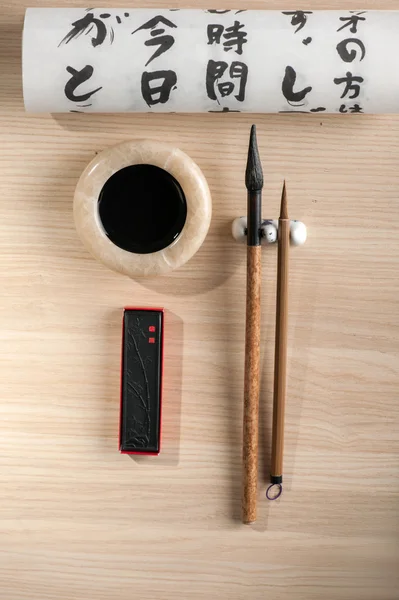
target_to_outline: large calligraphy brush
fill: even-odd
[[[278,234],[278,255],[277,280],[275,350],[274,388],[273,411],[272,446],[271,471],[271,485],[267,491],[267,497],[273,501],[282,494],[284,434],[284,423],[286,392],[287,346],[288,304],[288,282],[289,260],[290,228],[290,221],[288,217],[286,186],[284,181],[282,194]],[[278,486],[278,493],[271,497],[271,487]]]
[[[263,174],[258,150],[255,124],[251,130],[245,181],[248,192],[247,209],[247,278],[246,301],[246,327],[245,350],[243,448],[243,523],[253,523],[256,519],[258,454],[259,391],[260,385],[259,371],[260,355],[260,300],[261,278],[261,214],[263,179]]]

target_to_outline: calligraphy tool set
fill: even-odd
[[[26,11],[23,36],[23,88],[25,108],[32,112],[104,113],[108,112],[223,113],[399,113],[399,71],[393,57],[399,56],[399,11],[304,11],[157,9],[31,8]],[[100,151],[81,174],[74,196],[74,215],[77,232],[90,253],[104,265],[131,278],[163,275],[185,264],[200,248],[206,237],[212,216],[212,199],[206,179],[197,164],[180,149],[163,143],[134,140]],[[232,232],[236,240],[247,244],[247,273],[243,440],[243,522],[256,521],[258,452],[260,343],[261,337],[261,247],[277,243],[277,287],[271,478],[266,496],[274,501],[282,492],[285,400],[286,396],[289,245],[302,245],[306,239],[305,224],[289,220],[284,182],[279,220],[261,219],[263,175],[254,125],[251,131],[245,182],[248,193],[247,216],[235,219]],[[125,309],[123,324],[120,447],[122,453],[158,454],[160,450],[164,312],[160,309]]]

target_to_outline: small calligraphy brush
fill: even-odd
[[[257,487],[258,453],[259,390],[260,386],[259,368],[260,358],[260,301],[261,279],[261,214],[263,179],[262,167],[259,155],[256,136],[256,126],[253,124],[251,131],[245,181],[248,192],[247,209],[247,268],[246,313],[245,360],[244,389],[243,457],[243,498],[242,503],[244,523],[253,523],[256,519]]]
[[[274,388],[273,411],[272,446],[271,471],[271,484],[266,494],[269,500],[276,500],[282,493],[284,436],[284,423],[286,392],[287,346],[288,306],[288,283],[289,261],[290,229],[290,221],[288,215],[286,187],[284,180],[281,203],[278,234],[278,255],[277,278],[275,349]],[[271,495],[271,491],[274,486],[278,486],[277,494]]]

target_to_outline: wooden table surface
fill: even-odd
[[[266,600],[397,600],[399,596],[399,304],[399,116],[256,116],[265,175],[264,216],[276,217],[283,178],[287,180],[291,216],[308,224],[309,243],[291,253],[291,303],[289,337],[289,378],[286,420],[285,488],[282,500],[272,504],[264,499],[270,456],[276,248],[265,249],[263,264],[261,433],[259,519],[253,527],[240,525],[245,263],[245,247],[235,245],[229,232],[232,219],[246,212],[243,175],[251,116],[239,115],[47,115],[25,115],[21,95],[20,35],[25,5],[21,0],[4,0],[0,20],[0,596],[2,600],[188,600]],[[144,138],[174,143],[199,162],[213,193],[214,214],[208,239],[193,260],[170,276],[135,282],[108,270],[90,258],[74,231],[71,202],[79,174],[98,151],[123,140]],[[164,306],[168,312],[164,414],[164,451],[159,458],[132,459],[117,453],[121,314],[124,305]],[[290,8],[289,2],[241,1],[244,8]],[[81,1],[30,0],[30,6],[85,6]],[[341,8],[343,2],[314,0],[305,9]],[[398,9],[399,2],[381,0],[377,8]],[[374,0],[363,0],[362,8],[376,8]],[[199,0],[190,6],[209,8],[207,0]],[[156,7],[169,6],[166,0],[144,4]],[[174,0],[173,5],[189,7],[190,3]],[[229,7],[229,1],[217,0],[218,7]]]

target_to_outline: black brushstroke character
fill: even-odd
[[[143,72],[141,82],[142,95],[148,106],[153,106],[157,104],[164,104],[168,102],[170,98],[171,92],[177,82],[177,74],[172,70],[159,70],[161,71],[149,72]]]
[[[235,47],[235,52],[239,55],[243,55],[243,45],[247,43],[247,32],[241,30],[245,27],[243,24],[236,20],[232,26],[226,28],[222,25],[218,24],[210,24],[207,29],[208,39],[208,45],[217,44],[221,44],[222,34],[225,41],[223,44],[224,51],[228,52]]]
[[[210,99],[219,102],[216,92],[216,86],[222,98],[229,96],[235,91],[236,87],[233,81],[218,82],[225,74],[228,69],[228,63],[223,61],[216,61],[210,60],[208,63],[206,77],[206,84],[207,94]],[[238,101],[243,102],[245,99],[245,94],[248,77],[248,66],[244,63],[237,61],[233,61],[230,66],[229,72],[229,76],[231,80],[238,79],[239,81],[239,86],[238,93],[234,96]]]
[[[156,28],[160,24],[170,28],[175,28],[178,26],[160,14],[151,19],[146,23],[132,32],[132,35],[141,30],[151,30],[152,39],[145,41],[145,45],[149,47],[154,46],[159,46],[155,53],[150,58],[144,66],[148,66],[152,61],[166,52],[175,44],[175,38],[171,35],[165,34],[165,28]]]
[[[242,24],[236,20],[232,26],[226,28],[224,36],[225,41],[223,45],[226,52],[236,47],[235,52],[240,55],[243,53],[243,45],[247,43],[247,32],[241,30],[244,28],[244,24]]]
[[[133,34],[140,30],[148,30],[158,26],[160,23],[167,27],[173,28],[177,28],[177,25],[175,24],[165,17],[161,15],[157,15],[141,26],[131,33],[133,33]]]
[[[354,113],[363,114],[363,108],[358,104],[354,104],[354,106],[347,108],[345,104],[342,104],[340,107],[339,111],[341,114],[345,114],[349,111],[350,113]]]
[[[220,24],[209,24],[207,28],[208,41],[208,45],[210,45],[215,44],[213,43],[220,44],[221,42],[221,38],[224,31],[224,26]]]
[[[117,15],[116,18],[117,23],[120,24],[122,23],[122,21],[121,17]],[[129,17],[129,13],[125,12],[124,15],[124,17],[128,18]]]
[[[365,46],[361,40],[354,38],[348,38],[343,40],[338,44],[336,48],[339,55],[342,60],[347,63],[352,63],[358,56],[358,52],[354,47],[349,52],[348,47],[351,43],[357,46],[361,53],[360,60],[361,61],[364,59],[366,52]]]
[[[298,26],[294,33],[296,33],[303,29],[307,22],[307,15],[312,14],[314,13],[311,11],[283,11],[283,14],[292,17],[291,21],[291,25],[296,26]]]
[[[82,84],[87,81],[92,77],[94,70],[91,65],[87,65],[79,71],[70,66],[66,68],[67,72],[71,74],[72,76],[68,81],[65,86],[64,91],[65,95],[70,101],[77,102],[83,102],[87,100],[97,92],[103,88],[99,87],[89,92],[78,95],[75,94],[75,90]]]
[[[104,22],[100,18],[96,18],[93,13],[89,12],[82,18],[72,23],[72,28],[67,35],[63,38],[59,44],[60,47],[63,43],[68,44],[70,41],[79,37],[84,33],[89,33],[95,26],[96,30],[96,36],[91,38],[91,42],[94,47],[101,45],[105,41],[107,34],[107,28]],[[107,15],[102,17],[105,18],[111,15]]]
[[[228,13],[233,11],[230,9],[209,9],[204,12],[206,12],[212,14],[220,14],[220,15]],[[248,10],[246,9],[242,9],[240,10],[234,11],[236,15],[240,13],[245,12]]]
[[[360,16],[364,14],[365,14],[366,10],[362,12],[357,12],[348,17],[340,17],[340,21],[344,22],[344,24],[336,31],[340,31],[347,27],[351,27],[350,28],[351,33],[357,33],[357,29],[359,21],[365,21],[366,19],[367,18]]]
[[[341,96],[342,99],[347,96],[351,92],[353,93],[348,97],[351,99],[357,98],[360,94],[360,83],[363,83],[364,78],[357,76],[353,76],[351,72],[347,72],[345,77],[339,78],[334,78],[334,82],[336,85],[345,84],[345,88]]]
[[[222,110],[210,110],[207,112],[212,113],[239,113],[242,111],[238,110],[233,110],[227,107],[223,107]]]
[[[304,106],[304,103],[300,104],[305,98],[308,93],[312,90],[311,85],[298,92],[294,92],[294,88],[297,76],[296,71],[290,66],[286,66],[285,74],[282,85],[282,91],[284,96],[290,105]]]

